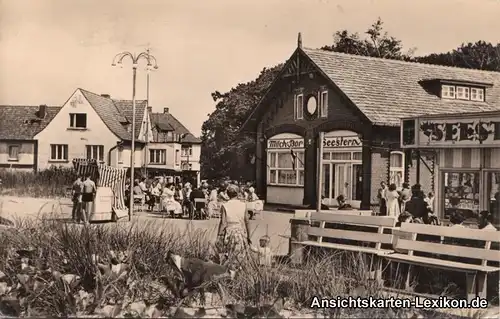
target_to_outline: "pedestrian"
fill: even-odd
[[[386,197],[387,186],[385,182],[383,180],[380,184],[381,187],[379,189],[377,195],[379,202],[380,215],[384,216],[385,215],[387,214],[387,210]]]
[[[398,217],[400,213],[400,210],[399,195],[397,191],[397,187],[396,184],[392,183],[393,184],[390,184],[386,192],[386,197],[387,215],[389,216]]]
[[[229,185],[226,190],[228,201],[222,204],[221,210],[221,217],[218,230],[218,247],[222,253],[228,260],[230,267],[237,268],[244,262],[247,256],[247,250],[251,241],[250,242],[249,219],[246,210],[246,203],[238,199],[239,186],[233,185]]]
[[[411,191],[408,183],[403,183],[402,185],[402,189],[399,193],[400,211],[401,213],[405,211],[405,207],[407,202],[411,199]]]
[[[479,213],[478,226],[479,229],[491,231],[495,231],[497,230],[493,225],[493,215],[488,211],[484,210]]]
[[[84,223],[88,224],[90,222],[91,212],[91,208],[96,192],[96,187],[95,183],[91,179],[91,178],[90,174],[86,174],[84,183],[83,184],[82,202],[84,207],[83,210],[83,219]]]
[[[81,214],[82,204],[83,183],[81,179],[81,176],[78,176],[75,182],[73,183],[72,188],[72,200],[73,204],[72,211],[72,220],[76,222],[80,222],[82,218]]]

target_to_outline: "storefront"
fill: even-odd
[[[323,141],[323,146],[322,163],[323,167],[322,171],[321,188],[324,199],[324,203],[328,205],[337,205],[336,199],[339,195],[343,195],[349,203],[355,207],[359,208],[362,198],[362,177],[363,173],[362,162],[362,142],[357,133],[351,131],[339,130],[325,133]]]
[[[487,210],[493,213],[496,225],[500,225],[500,111],[492,112],[434,115],[402,119],[402,147],[417,152],[421,150],[432,150],[436,153],[437,159],[435,170],[435,178],[436,210],[440,218],[448,219],[451,213],[458,211],[464,214],[470,222],[474,222],[478,213],[483,210]]]
[[[301,205],[303,200],[305,167],[304,162],[305,142],[304,138],[299,135],[291,133],[282,133],[270,137],[267,141],[266,155],[267,157],[267,200],[273,203],[282,204]]]

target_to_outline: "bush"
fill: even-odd
[[[217,255],[209,239],[209,231],[203,230],[180,232],[175,228],[167,226],[160,228],[152,223],[124,227],[119,224],[82,226],[63,223],[45,219],[35,225],[29,222],[19,223],[16,229],[6,232],[0,238],[0,311],[3,315],[22,316],[62,316],[92,314],[111,306],[115,315],[128,309],[132,303],[140,301],[164,314],[174,305],[178,305],[179,301],[168,289],[175,273],[164,258],[169,250],[186,257],[194,257],[206,260],[215,260]],[[291,268],[284,264],[271,268],[260,268],[251,259],[241,267],[246,270],[225,286],[229,295],[240,304],[256,306],[273,303],[280,299],[297,309],[308,308],[313,296],[331,297],[357,294],[363,296],[377,296],[381,289],[373,283],[368,283],[363,276],[365,272],[363,263],[352,259],[349,266],[340,264],[335,256],[311,261],[301,269]],[[367,309],[336,309],[329,314],[333,317],[346,317]],[[370,310],[375,317],[392,317],[402,315],[400,310]]]
[[[5,169],[0,170],[0,179],[2,183],[0,186],[0,193],[3,195],[24,196],[35,197],[62,197],[66,195],[67,188],[70,187],[76,178],[76,173],[73,169],[67,168],[51,167],[51,168],[37,172],[33,172],[13,171]]]

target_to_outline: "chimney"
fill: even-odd
[[[147,107],[148,113],[152,113],[152,107],[148,106],[150,107]]]
[[[44,119],[46,117],[47,113],[47,105],[39,105],[38,117],[42,119]]]
[[[164,112],[162,113],[167,114],[169,113],[169,108],[167,107],[168,108],[164,108]]]
[[[101,94],[101,96],[109,99],[110,98],[112,97],[108,94]]]

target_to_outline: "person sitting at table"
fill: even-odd
[[[451,227],[460,227],[464,228],[466,227],[462,224],[465,220],[465,218],[461,212],[455,212],[451,214],[450,219]]]
[[[336,199],[338,203],[338,210],[352,210],[352,206],[349,204],[347,204],[345,199],[344,195],[339,195]]]
[[[150,198],[148,202],[149,210],[151,210],[152,211],[155,205],[159,200],[161,193],[160,187],[161,187],[160,183],[157,181],[155,181],[151,186],[149,192],[150,194]]]
[[[484,210],[479,213],[478,224],[478,228],[482,230],[493,231],[497,231],[497,229],[493,226],[492,221],[493,223],[493,215],[488,211]]]
[[[259,200],[259,199],[256,193],[255,194],[255,189],[253,187],[249,187],[246,194],[245,199],[247,201],[255,201]]]
[[[180,203],[174,199],[174,186],[173,184],[169,184],[164,190],[162,196],[162,210],[166,210],[166,211],[171,213],[174,215],[182,215],[182,207]]]

